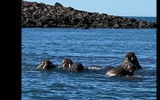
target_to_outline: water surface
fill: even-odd
[[[67,28],[22,28],[22,99],[25,100],[75,100],[100,100],[104,99],[111,100],[150,100],[156,100],[156,29],[106,29],[100,28],[87,30],[78,28],[79,29]],[[130,51],[134,52],[138,58],[139,62],[143,69],[135,72],[135,75],[139,75],[143,77],[139,78],[128,78],[124,77],[114,78],[105,76],[106,71],[100,71],[82,72],[78,73],[74,72],[54,71],[55,70],[47,71],[38,71],[34,69],[42,60],[47,59],[51,61],[55,64],[60,65],[63,59],[66,58],[72,59],[73,62],[81,62],[85,66],[96,66],[103,67],[108,66],[115,67],[122,63],[127,52]]]

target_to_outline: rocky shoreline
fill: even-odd
[[[101,14],[93,12],[89,12],[85,11],[77,10],[71,7],[63,7],[60,3],[56,2],[54,6],[50,5],[47,5],[43,3],[32,2],[22,1],[21,12],[21,26],[25,28],[32,27],[39,27],[50,28],[54,27],[61,28],[101,28],[116,28],[114,29],[121,28],[156,28],[156,22],[149,22],[142,20],[137,20],[133,18],[126,18],[118,16],[109,15],[105,14]]]

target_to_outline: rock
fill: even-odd
[[[56,2],[54,6],[50,5],[47,5],[43,3],[32,2],[22,1],[22,5],[21,9],[22,13],[22,27],[64,27],[83,28],[87,29],[92,27],[93,28],[156,28],[157,25],[156,22],[149,22],[141,20],[139,21],[134,18],[127,18],[105,14],[101,14],[93,12],[89,12],[85,11],[77,10],[71,7],[62,7],[64,6],[57,2]]]
[[[42,27],[47,28],[49,26],[46,24]]]
[[[119,28],[119,25],[118,24],[114,24],[113,27],[114,28]]]
[[[86,25],[82,28],[85,29],[89,29],[89,27],[90,26]]]
[[[56,2],[54,6],[57,7],[63,8],[63,7],[60,3]]]
[[[146,24],[144,21],[140,20],[138,24],[139,29],[140,28],[144,28]]]

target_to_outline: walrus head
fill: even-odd
[[[55,67],[52,63],[52,62],[48,60],[44,60],[40,63],[41,64],[37,66],[36,69],[50,69],[54,67]]]
[[[124,59],[123,63],[129,62],[130,62],[135,65],[134,66],[136,69],[142,69],[142,68],[139,63],[137,58],[133,52],[128,52],[126,55],[125,59]],[[131,66],[133,67],[133,65]],[[123,65],[124,65],[125,64],[123,64]]]
[[[73,64],[72,60],[68,59],[64,59],[62,62],[62,67],[67,67],[68,68]]]

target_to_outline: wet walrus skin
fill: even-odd
[[[73,64],[72,60],[68,59],[63,59],[62,63],[62,67],[67,68],[68,68]]]
[[[65,70],[77,72],[84,70],[84,68],[82,64],[80,63],[73,63],[72,60],[68,59],[64,59],[62,62],[62,65],[58,68],[63,68]]]
[[[61,69],[67,71],[71,71],[78,72],[83,70],[84,69],[82,64],[80,63],[73,63],[72,60],[68,59],[64,59],[62,62],[62,65],[58,67],[57,67],[54,65],[53,64],[51,61],[47,60],[43,60],[36,68],[37,69],[48,70],[53,68],[57,69]]]
[[[40,64],[40,65],[37,66],[36,69],[48,69],[46,70],[51,69],[55,67],[51,61],[47,60],[43,60]]]
[[[125,76],[130,75],[128,76],[133,76],[135,70],[142,69],[142,68],[139,63],[137,58],[133,52],[128,52],[126,55],[125,59],[124,59],[123,63],[115,68],[108,70],[106,74],[108,76]]]

